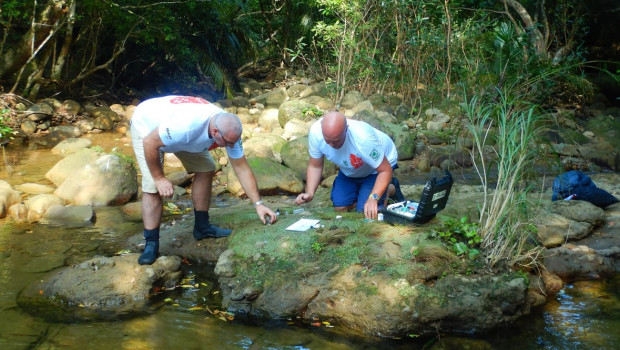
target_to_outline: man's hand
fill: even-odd
[[[159,194],[163,197],[167,198],[171,198],[174,193],[174,187],[170,180],[165,177],[163,177],[156,180],[155,179],[155,184],[157,188]]]
[[[259,217],[263,223],[264,224],[268,223],[265,219],[265,216],[269,216],[269,223],[272,224],[276,222],[277,218],[277,217],[276,213],[266,206],[262,204],[256,206],[256,210]]]
[[[312,201],[313,197],[313,194],[307,193],[302,193],[298,195],[295,201],[295,203],[299,205],[305,203]]]
[[[364,206],[364,214],[366,219],[375,219],[377,218],[378,210],[378,201],[374,199],[370,198],[366,201],[366,202]]]

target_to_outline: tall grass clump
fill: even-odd
[[[527,102],[520,96],[512,96],[509,89],[496,89],[497,93],[491,96],[471,98],[464,108],[468,119],[468,129],[474,138],[474,146],[471,152],[473,162],[484,189],[484,199],[480,209],[479,230],[482,238],[481,245],[486,255],[486,261],[491,267],[503,260],[509,265],[535,265],[539,248],[527,244],[529,236],[533,233],[532,216],[535,211],[534,204],[527,199],[531,188],[525,181],[533,172],[534,165],[539,155],[538,148],[544,127],[543,116],[538,113],[537,106]],[[497,172],[497,176],[495,189],[493,189],[489,174]]]

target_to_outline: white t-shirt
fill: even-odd
[[[166,96],[147,100],[137,105],[131,120],[132,126],[144,137],[157,128],[161,139],[164,144],[160,151],[171,153],[182,151],[195,153],[219,147],[214,139],[210,138],[208,132],[209,121],[214,115],[225,112],[220,108],[199,97],[177,96]],[[231,147],[226,146],[227,155],[234,159],[241,158],[244,154],[240,139]]]
[[[347,122],[348,127],[345,141],[340,149],[335,149],[326,143],[323,136],[321,128],[321,123],[322,119],[312,124],[309,134],[309,153],[312,158],[320,158],[324,155],[327,159],[336,164],[345,175],[351,177],[364,177],[376,173],[376,169],[381,163],[385,156],[392,167],[396,165],[397,161],[397,151],[394,143],[388,135],[374,128],[365,122],[348,119]]]

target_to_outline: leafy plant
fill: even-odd
[[[9,139],[14,135],[18,133],[12,129],[5,121],[4,115],[8,114],[10,110],[6,109],[2,109],[1,111],[0,109],[0,141],[6,138]]]
[[[479,247],[482,240],[482,238],[479,234],[479,225],[476,223],[469,223],[467,217],[463,217],[459,220],[450,218],[445,220],[442,224],[440,228],[433,231],[432,236],[441,238],[444,242],[448,244],[458,256],[467,256],[471,259],[475,259],[480,253],[475,247]]]
[[[314,242],[312,245],[312,249],[316,254],[320,254],[323,249],[324,249],[324,244],[318,242]]]
[[[317,108],[313,106],[314,107],[306,107],[302,109],[302,114],[307,117],[321,117],[323,114],[323,112]]]

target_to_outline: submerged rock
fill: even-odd
[[[128,254],[123,256],[105,257],[96,257],[77,265],[57,270],[35,283],[26,287],[18,296],[17,302],[24,309],[37,316],[56,321],[67,322],[86,320],[112,319],[122,316],[136,315],[148,311],[156,287],[173,289],[181,277],[181,258],[162,256],[152,265],[141,266],[137,262],[138,254]]]

